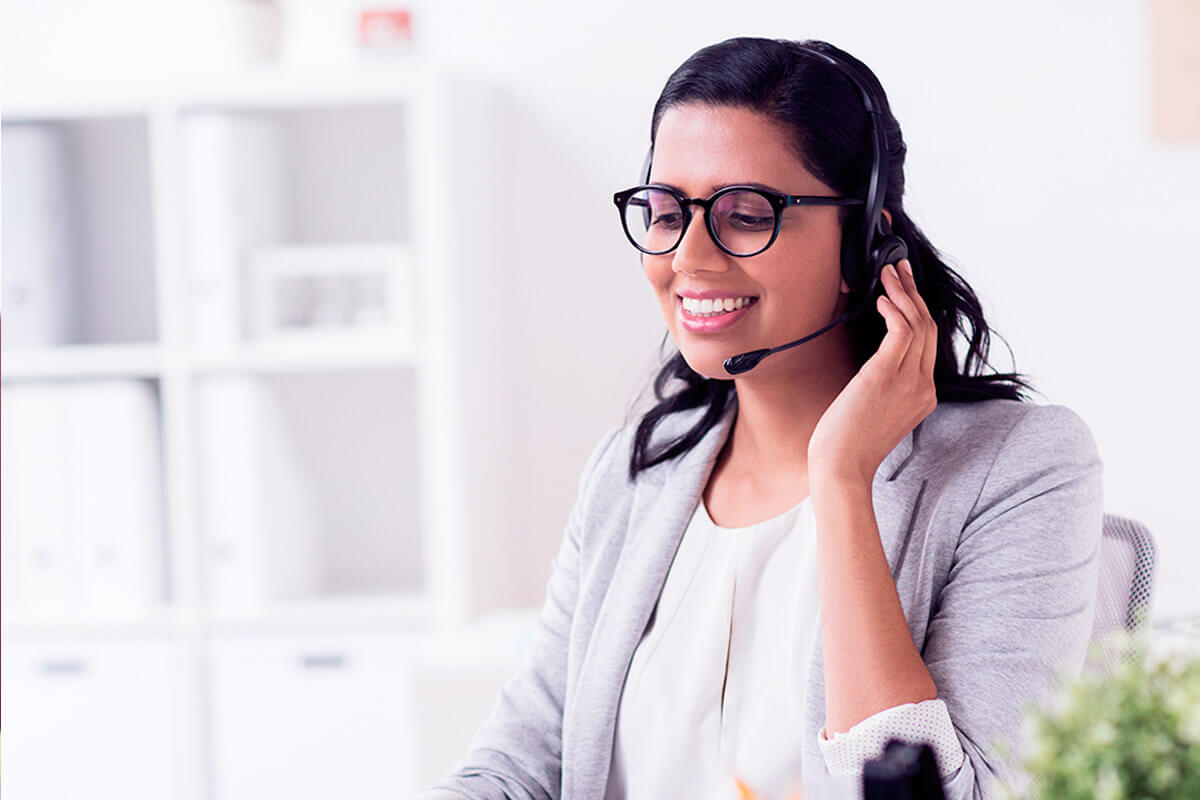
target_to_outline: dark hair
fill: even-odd
[[[885,179],[885,206],[891,215],[893,232],[906,242],[916,283],[938,327],[938,349],[934,371],[937,401],[979,401],[996,398],[1025,400],[1024,390],[1036,391],[1020,373],[980,374],[990,348],[990,330],[975,292],[946,262],[903,209],[905,142],[878,78],[861,61],[827,42],[738,37],[699,49],[671,74],[655,105],[651,125],[651,149],[663,114],[672,107],[688,103],[746,108],[766,115],[789,129],[794,150],[807,169],[839,195],[865,197],[872,164],[869,121],[860,91],[841,71],[797,45],[821,51],[855,70],[875,100],[888,147],[889,173]],[[693,371],[677,348],[652,381],[656,403],[639,421],[630,457],[629,478],[635,479],[638,472],[691,450],[723,415],[736,388],[732,379],[709,379]],[[843,274],[863,274],[863,205],[838,207],[842,231],[841,257]],[[880,314],[863,313],[847,322],[856,363],[860,368],[876,352],[886,333],[886,323]],[[648,449],[653,430],[669,414],[703,406],[707,408],[696,424],[683,435],[652,452]],[[959,331],[968,345],[961,371],[954,342]],[[673,394],[664,394],[673,377],[684,384]],[[847,303],[858,303],[863,296],[852,291]]]

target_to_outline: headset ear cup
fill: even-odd
[[[878,244],[871,250],[871,260],[873,264],[881,268],[888,264],[895,264],[900,260],[908,257],[907,245],[899,236],[889,235],[882,238]]]
[[[871,251],[869,260],[858,273],[857,283],[852,283],[848,277],[847,282],[857,294],[873,298],[884,293],[881,277],[881,272],[884,266],[897,263],[899,260],[907,257],[907,248],[903,240],[893,234],[883,237]],[[846,242],[843,242],[843,264],[846,264]],[[861,261],[861,256],[855,260]],[[853,254],[853,247],[849,250]]]

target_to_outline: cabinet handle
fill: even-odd
[[[41,670],[44,674],[51,675],[73,675],[82,673],[85,669],[85,661],[78,659],[71,660],[47,660],[42,663]]]
[[[341,668],[345,666],[345,657],[341,654],[334,653],[330,654],[324,654],[306,655],[302,657],[301,662],[302,667],[306,669],[324,669]]]

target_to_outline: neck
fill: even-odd
[[[754,369],[735,380],[737,399],[737,416],[721,458],[732,473],[750,476],[772,476],[786,480],[807,474],[807,452],[812,433],[824,413],[857,372],[846,326],[840,325],[808,343],[767,357]]]

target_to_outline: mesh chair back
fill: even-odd
[[[1155,550],[1151,534],[1145,526],[1134,520],[1105,512],[1103,516],[1103,530],[1100,549],[1100,568],[1098,594],[1091,643],[1096,646],[1088,655],[1085,669],[1111,670],[1121,659],[1121,655],[1106,639],[1107,635],[1119,629],[1136,636],[1148,633],[1155,561]]]

